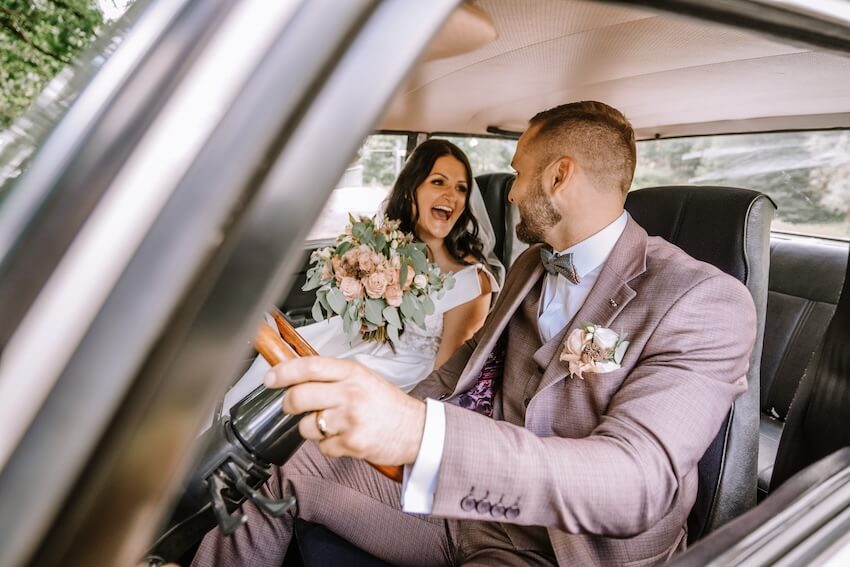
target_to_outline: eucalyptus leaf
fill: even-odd
[[[329,316],[334,312],[327,301],[327,296],[328,290],[320,290],[316,294],[316,299],[321,305],[325,313]]]
[[[360,324],[359,320],[353,320],[347,334],[349,341],[354,340],[360,333]]]
[[[421,303],[422,303],[423,310],[425,315],[432,315],[435,311],[435,306],[433,302],[429,296],[425,295],[422,299]]]
[[[397,326],[391,324],[387,326],[387,335],[394,345],[398,345],[399,341],[399,330]]]
[[[408,267],[407,262],[403,260],[400,268],[399,285],[403,287],[407,280]]]
[[[399,328],[402,327],[397,308],[392,306],[387,306],[383,311],[383,315],[384,319],[389,323],[388,327],[394,326]]]
[[[317,288],[321,286],[321,271],[318,265],[315,267],[310,269],[307,274],[307,279],[305,283],[301,289],[304,291],[310,291]]]
[[[408,319],[412,318],[414,312],[417,308],[414,300],[411,294],[405,293],[402,298],[401,311],[403,316]]]
[[[617,364],[621,364],[621,362],[630,343],[628,340],[623,340],[615,347],[614,356],[614,360]]]
[[[428,267],[427,256],[421,251],[417,250],[411,255],[411,259],[413,262],[413,266],[417,274],[426,272]]]
[[[354,247],[353,242],[345,241],[338,246],[336,250],[336,256],[341,257],[347,252]]]
[[[420,328],[425,329],[424,321],[425,317],[424,312],[419,308],[417,308],[412,315],[414,321]]]
[[[334,313],[341,315],[345,309],[347,304],[342,292],[337,288],[331,288],[328,292],[327,297],[327,301]]]
[[[366,299],[365,308],[365,319],[377,326],[381,326],[384,322],[382,313],[386,304],[383,300],[377,299]]]
[[[313,319],[318,322],[324,320],[324,314],[323,314],[320,301],[317,299],[314,303],[311,311]]]

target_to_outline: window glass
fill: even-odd
[[[632,189],[661,185],[689,184],[733,186],[757,190],[770,196],[779,208],[772,224],[772,230],[846,239],[850,236],[850,135],[850,130],[821,131],[728,135],[643,141],[638,143],[637,169]]]
[[[485,173],[506,172],[512,172],[510,165],[517,144],[516,140],[486,137],[456,136],[439,135],[433,137],[450,141],[462,149],[469,158],[474,177]]]
[[[334,239],[341,233],[348,222],[348,214],[357,215],[373,215],[377,213],[390,190],[406,159],[408,138],[408,134],[376,134],[368,136],[352,164],[348,167],[332,193],[326,205],[308,236],[308,241],[318,241]]]

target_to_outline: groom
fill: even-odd
[[[355,362],[307,357],[277,366],[265,379],[271,387],[290,387],[283,404],[288,413],[311,412],[300,423],[300,432],[310,441],[264,487],[273,496],[296,494],[299,517],[322,524],[359,547],[396,565],[470,564],[660,564],[685,546],[687,518],[697,493],[697,465],[735,400],[746,388],[746,374],[756,328],[755,311],[747,289],[737,281],[658,238],[650,238],[622,209],[635,167],[635,142],[632,128],[622,113],[600,102],[576,102],[536,114],[519,141],[512,165],[517,173],[509,198],[521,210],[517,236],[533,245],[515,261],[485,327],[408,396]],[[292,536],[293,518],[268,519],[246,503],[249,522],[229,539],[211,532],[196,558],[196,565],[279,565]],[[378,474],[363,461],[406,466],[403,486]]]

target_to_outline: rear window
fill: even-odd
[[[405,161],[407,154],[408,134],[375,134],[367,137],[354,160],[348,167],[332,193],[326,205],[308,236],[308,242],[324,241],[334,239],[343,231],[348,221],[348,214],[373,216],[379,211]]]
[[[490,137],[458,136],[445,135],[436,135],[432,137],[448,140],[463,150],[469,158],[474,177],[486,173],[505,172],[512,172],[511,163],[518,141],[509,139]]]
[[[850,205],[850,130],[830,130],[712,136],[642,141],[638,143],[638,158],[633,190],[651,186],[686,184],[731,186],[757,190],[771,197],[779,208],[771,226],[774,231],[847,239],[850,235],[848,209]]]

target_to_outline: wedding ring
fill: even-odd
[[[323,438],[327,438],[328,434],[327,424],[323,416],[323,410],[319,410],[315,415],[316,425],[319,432]]]

